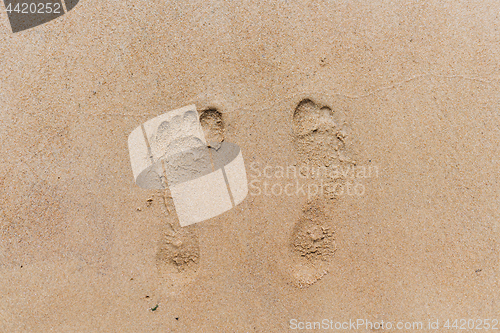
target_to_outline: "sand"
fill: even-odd
[[[329,321],[422,322],[425,329],[438,319],[441,332],[447,320],[500,319],[499,258],[499,107],[499,3],[495,1],[159,1],[147,2],[82,0],[71,12],[36,28],[12,34],[5,11],[0,14],[1,89],[0,94],[0,332],[279,332],[298,331],[299,322]],[[198,106],[206,136],[241,146],[251,191],[242,204],[218,217],[186,227],[179,227],[169,191],[140,189],[134,182],[127,147],[129,132],[150,118],[192,103]],[[369,332],[370,328],[363,325],[350,331]],[[316,176],[322,169],[331,172],[326,178]]]

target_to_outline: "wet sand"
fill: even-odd
[[[0,331],[113,332],[293,332],[289,321],[354,320],[421,322],[461,319],[500,319],[499,288],[499,108],[499,6],[495,1],[395,2],[316,1],[298,2],[201,1],[140,3],[82,0],[70,13],[38,27],[12,35],[5,12],[0,13],[1,90],[0,151]],[[215,218],[181,229],[167,191],[141,189],[134,183],[126,139],[134,128],[159,114],[194,103],[199,111],[216,110],[201,121],[206,134],[240,145],[245,161],[251,192],[242,204]],[[313,177],[320,169],[329,172],[324,178]]]

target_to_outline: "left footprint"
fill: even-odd
[[[194,226],[181,227],[177,219],[172,199],[169,194],[168,188],[161,195],[161,204],[168,215],[167,220],[163,225],[161,237],[156,255],[156,261],[160,274],[164,280],[168,280],[168,283],[175,288],[185,284],[192,280],[196,275],[200,261],[200,249],[197,235],[193,230]],[[224,139],[224,125],[222,113],[214,108],[210,108],[200,112],[200,121],[208,146],[217,147]]]

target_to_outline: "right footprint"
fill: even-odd
[[[305,204],[295,225],[290,239],[292,258],[291,274],[295,285],[301,288],[314,284],[327,274],[336,250],[335,237],[335,227],[326,211],[331,205],[330,199],[339,197],[333,192],[326,191],[322,193],[318,193]],[[309,99],[303,99],[296,107],[293,116],[292,124],[293,136],[299,159],[299,166],[309,166],[313,170],[333,168],[347,168],[356,164],[348,154],[348,132],[347,127],[329,106],[319,105]],[[327,184],[341,184],[345,181],[339,172],[336,177],[321,179]],[[307,182],[314,182],[312,178]]]

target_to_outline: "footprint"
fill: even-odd
[[[296,106],[293,116],[293,123],[292,127],[294,140],[299,154],[300,162],[308,164],[318,167],[342,163],[355,164],[349,153],[347,143],[349,136],[347,124],[341,121],[334,111],[330,107],[319,105],[309,99],[304,99]]]
[[[292,231],[290,242],[291,264],[291,274],[295,285],[301,288],[309,286],[318,281],[327,274],[337,248],[335,241],[335,226],[327,213],[326,208],[331,209],[332,203],[329,199],[339,198],[334,185],[344,185],[346,180],[341,173],[336,173],[336,177],[324,177],[335,168],[345,168],[356,164],[349,155],[349,133],[347,125],[335,111],[328,106],[318,105],[310,99],[304,99],[296,107],[293,116],[292,123],[293,139],[297,150],[300,166],[306,165],[318,169],[323,167],[326,171],[321,178],[323,191],[312,198],[305,204]],[[306,182],[314,182],[318,180],[308,176]]]
[[[217,149],[224,140],[225,138],[225,125],[223,119],[222,113],[214,108],[210,108],[201,112],[200,117],[200,121],[203,129],[206,140],[209,146]]]
[[[162,278],[167,284],[167,288],[174,288],[174,290],[190,282],[196,277],[200,263],[200,249],[197,235],[194,230],[196,226],[191,226],[181,227],[177,219],[173,202],[168,188],[160,193],[159,201],[166,216],[163,226],[156,254],[156,261],[159,273]],[[200,121],[207,143],[212,147],[216,148],[224,139],[224,124],[221,112],[214,108],[210,108],[200,112]],[[160,125],[162,131],[171,131],[173,130],[164,125]],[[190,123],[185,118],[183,124]]]
[[[295,225],[291,237],[290,242],[292,257],[292,269],[291,273],[294,284],[298,287],[303,288],[312,285],[328,273],[329,269],[328,267],[335,254],[337,248],[335,240],[335,227],[327,216],[324,211],[324,206],[321,199],[318,198],[313,201],[307,203],[302,211],[298,221]]]

